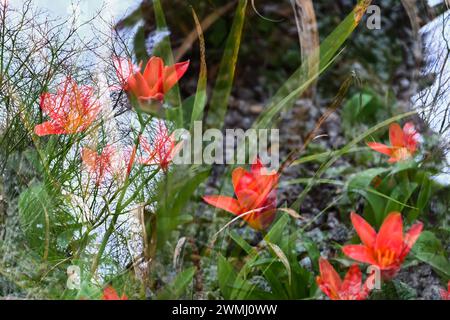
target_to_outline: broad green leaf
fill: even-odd
[[[346,185],[346,189],[348,193],[349,192],[357,190],[366,190],[370,185],[374,178],[390,170],[389,168],[371,168],[355,174],[351,176]]]
[[[218,257],[218,280],[220,289],[225,299],[235,299],[239,297],[239,293],[244,294],[248,293],[251,286],[248,282],[239,277],[232,265],[228,262],[226,258],[219,254]]]
[[[412,252],[416,258],[428,264],[434,268],[437,272],[444,275],[448,279],[450,279],[450,262],[441,243],[437,237],[433,233],[429,231],[423,231],[420,236],[413,248]]]
[[[187,204],[198,187],[209,175],[209,170],[194,170],[192,167],[187,169],[183,166],[179,166],[166,175],[166,179],[159,184],[158,195],[157,223],[158,241],[158,247],[162,248],[173,230],[177,228],[180,223],[179,218],[183,209]]]

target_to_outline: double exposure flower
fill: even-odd
[[[366,144],[374,150],[383,154],[390,156],[388,162],[392,163],[409,159],[413,156],[417,149],[418,141],[420,137],[419,133],[415,129],[414,125],[410,121],[404,125],[403,130],[398,123],[390,124],[389,133],[391,147],[380,143],[374,142],[370,142]]]
[[[370,285],[373,280],[374,275],[369,276],[363,286],[362,283],[362,273],[357,265],[355,264],[350,267],[343,281],[341,279],[339,275],[330,263],[324,258],[319,259],[320,276],[317,276],[316,281],[320,289],[332,300],[363,300],[367,299],[371,287]]]
[[[104,289],[102,297],[102,300],[128,300],[128,297],[124,294],[121,295],[123,296],[119,296],[117,292],[112,286],[109,286]]]
[[[392,278],[400,268],[403,262],[421,233],[423,224],[419,222],[413,225],[405,235],[403,233],[403,225],[401,213],[393,212],[388,215],[384,221],[378,233],[360,216],[352,211],[351,218],[354,227],[362,243],[361,245],[347,245],[343,247],[344,254],[357,261],[375,266],[379,268],[385,278]]]
[[[89,172],[93,175],[96,185],[98,185],[105,180],[108,175],[113,175],[115,170],[114,169],[114,157],[116,156],[116,152],[115,148],[108,144],[102,151],[99,155],[96,150],[94,150],[87,148],[82,148],[82,161],[85,166]]]
[[[34,132],[39,136],[55,134],[72,134],[81,132],[87,129],[96,118],[100,111],[100,104],[94,96],[94,91],[92,87],[88,86],[78,86],[76,82],[68,77],[58,88],[55,94],[48,93],[41,94],[40,106],[44,114],[48,115],[51,120],[35,126]]]
[[[259,159],[257,159],[256,163],[252,165],[250,173],[241,167],[235,169],[232,173],[232,181],[236,198],[220,195],[204,196],[203,200],[209,204],[234,214],[241,217],[253,228],[257,230],[263,230],[269,227],[275,218],[276,210],[276,191],[279,175],[275,172],[268,172]]]
[[[162,170],[167,171],[169,166],[171,162],[175,156],[180,150],[182,146],[182,142],[177,144],[175,139],[174,134],[169,135],[168,130],[163,121],[158,121],[158,125],[155,132],[155,136],[151,145],[147,139],[141,136],[140,139],[140,144],[146,155],[147,156],[139,158],[139,162],[144,165],[158,165]]]
[[[165,66],[163,60],[158,57],[152,57],[148,62],[142,74],[140,71],[133,71],[131,75],[129,75],[130,71],[122,71],[121,76],[122,80],[126,80],[124,85],[124,89],[131,92],[140,102],[147,102],[151,100],[162,102],[166,93],[175,85],[188,69],[189,61],[178,63],[171,66]],[[129,66],[127,70],[133,69],[134,68]]]
[[[134,73],[139,72],[140,68],[131,61],[131,59],[123,58],[119,57],[115,57],[114,59],[113,57],[113,62],[119,82],[122,89],[126,91],[129,90],[128,82],[130,78]]]

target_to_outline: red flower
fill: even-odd
[[[128,300],[128,298],[124,293],[120,298],[119,296],[115,289],[111,286],[109,286],[105,288],[103,292],[102,300]]]
[[[235,169],[232,174],[232,180],[234,189],[237,199],[230,197],[218,195],[203,197],[204,201],[209,204],[239,216],[243,214],[242,218],[253,228],[257,230],[263,230],[270,226],[275,217],[276,209],[276,188],[279,176],[276,172],[269,173],[258,158],[256,163],[252,165],[250,173],[241,167]]]
[[[91,123],[95,120],[100,110],[100,106],[97,100],[93,98],[94,91],[92,87],[86,86],[78,86],[77,83],[68,77],[61,86],[57,90],[57,94],[45,93],[41,95],[40,106],[43,112],[49,116],[51,120],[35,126],[34,133],[40,136],[55,134],[72,134],[81,132],[87,129]]]
[[[450,300],[450,280],[447,285],[447,292],[445,289],[441,289],[440,292],[442,300]]]
[[[419,222],[412,226],[405,236],[403,234],[403,225],[401,213],[393,212],[388,215],[384,221],[378,233],[360,216],[352,211],[351,218],[353,225],[363,244],[361,245],[347,245],[343,247],[343,252],[349,257],[357,261],[370,264],[376,266],[382,271],[385,278],[390,278],[394,276],[398,270],[422,231],[423,224]]]
[[[101,154],[99,154],[95,151],[88,148],[83,148],[82,153],[82,161],[85,165],[90,173],[94,175],[95,179],[96,185],[98,185],[106,178],[108,174],[113,174],[115,170],[114,169],[114,157],[116,154],[116,150],[112,146],[108,145],[103,150]]]
[[[390,156],[389,162],[392,163],[405,160],[411,158],[416,151],[418,142],[420,136],[415,129],[412,123],[409,122],[404,125],[403,130],[402,130],[399,124],[395,123],[390,125],[389,131],[391,147],[380,143],[374,142],[370,142],[366,144],[374,150],[383,154]]]
[[[148,62],[143,73],[138,71],[133,73],[131,76],[127,77],[127,82],[125,86],[126,90],[130,90],[140,101],[156,100],[161,102],[164,100],[164,96],[179,80],[184,74],[186,72],[189,65],[189,61],[178,63],[172,66],[164,66],[164,63],[162,59],[158,57],[152,57]],[[123,75],[122,78],[126,78]]]
[[[350,267],[343,281],[330,263],[325,259],[319,258],[320,276],[317,276],[316,281],[320,289],[332,300],[366,300],[370,290],[370,284],[374,276],[369,276],[363,286],[362,283],[362,274],[357,264],[355,264]]]
[[[178,152],[179,152],[183,143],[175,144],[175,139],[174,134],[169,135],[168,130],[163,121],[158,121],[158,129],[152,145],[152,147],[149,143],[144,137],[140,136],[140,143],[145,152],[148,156],[145,158],[140,158],[139,161],[141,164],[148,165],[158,165],[165,171],[167,171],[170,163]]]

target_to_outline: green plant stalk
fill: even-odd
[[[127,190],[131,183],[129,175],[127,175],[125,181],[124,186],[120,195],[117,206],[112,219],[104,236],[102,240],[97,254],[94,258],[91,268],[91,275],[94,275],[98,267],[101,258],[103,254],[110,237],[114,231],[122,206],[123,199]],[[144,132],[145,128],[152,118],[150,115],[147,120],[148,121],[144,121],[140,112],[137,111],[138,118],[141,125],[140,133],[136,139],[136,145],[140,144],[139,143],[139,136]]]

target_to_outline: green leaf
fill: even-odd
[[[43,184],[40,183],[33,185],[20,194],[18,205],[19,207],[20,223],[28,239],[31,248],[37,251],[47,259],[50,248],[50,243],[51,239],[50,234],[51,223],[54,207],[53,200],[46,190]]]
[[[280,244],[282,237],[282,233],[286,230],[286,226],[289,221],[289,216],[287,215],[282,215],[275,223],[265,237],[265,241],[273,243],[276,244]]]
[[[166,179],[159,183],[157,217],[158,247],[161,248],[165,246],[165,242],[169,239],[171,232],[179,226],[181,222],[179,218],[182,211],[188,203],[197,188],[209,175],[209,170],[197,170],[180,165],[166,175]]]
[[[194,267],[190,267],[177,275],[172,284],[167,287],[158,295],[158,299],[162,300],[175,299],[179,299],[183,294],[191,283],[195,274],[196,268]]]
[[[421,172],[416,175],[416,180],[420,185],[420,189],[416,203],[417,210],[411,210],[408,216],[409,220],[412,221],[416,220],[418,218],[419,214],[423,212],[427,206],[432,195],[432,185],[433,187],[432,181],[430,178],[430,174],[426,172]]]
[[[225,299],[231,299],[232,294],[232,290],[234,283],[237,278],[237,275],[232,265],[228,262],[226,258],[219,254],[218,259],[218,280],[220,289]]]
[[[439,273],[444,275],[448,279],[450,279],[450,263],[443,247],[441,243],[437,237],[433,233],[429,231],[423,231],[420,236],[413,248],[412,251],[415,257],[420,260],[432,266],[435,271]]]
[[[288,277],[289,285],[291,285],[292,277],[292,272],[290,264],[288,259],[282,249],[275,244],[269,242],[267,243],[272,250],[285,267],[288,274]]]
[[[350,178],[346,186],[346,188],[347,192],[351,192],[357,190],[364,191],[368,188],[375,177],[384,173],[390,170],[389,168],[371,168],[355,174]]]
[[[149,57],[145,46],[146,39],[145,34],[145,30],[143,26],[140,26],[137,30],[133,41],[134,47],[134,53],[137,61],[147,61]]]
[[[248,254],[250,254],[254,253],[254,251],[251,245],[246,241],[234,230],[233,229],[230,233],[231,238]]]
[[[236,65],[238,57],[241,42],[242,32],[245,20],[245,16],[248,0],[239,0],[238,6],[236,10],[232,27],[229,35],[221,62],[218,75],[213,92],[206,122],[206,126],[209,128],[221,128],[223,124],[234,79]]]
[[[199,20],[193,8],[192,13],[194,18],[199,39],[200,47],[200,59],[201,57],[200,66],[200,72],[198,81],[196,94],[191,116],[190,125],[190,130],[193,130],[195,121],[201,120],[203,116],[203,112],[207,102],[207,74],[206,55],[205,42],[202,29]]]

